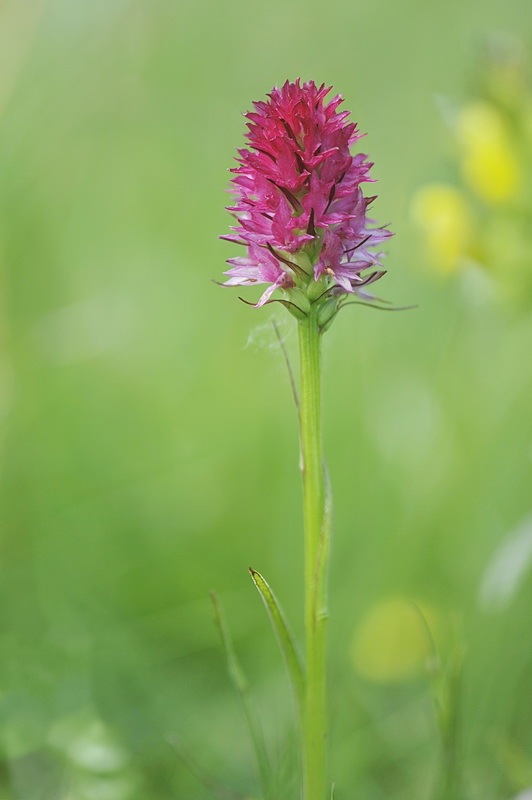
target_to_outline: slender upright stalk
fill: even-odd
[[[330,87],[297,79],[269,92],[267,101],[257,101],[247,115],[247,147],[239,150],[231,188],[235,196],[228,208],[237,223],[224,238],[246,247],[246,254],[231,258],[225,286],[265,285],[255,308],[278,301],[298,320],[301,380],[299,409],[305,533],[305,608],[306,670],[302,668],[277,601],[261,575],[252,570],[252,577],[263,599],[287,660],[302,722],[303,788],[304,800],[325,800],[329,794],[326,754],[326,581],[329,541],[330,497],[322,453],[320,398],[320,337],[350,296],[360,303],[377,299],[366,295],[366,287],[383,277],[379,256],[371,254],[392,234],[384,226],[376,228],[366,216],[366,209],[375,198],[364,198],[361,185],[367,181],[372,164],[361,152],[352,157],[350,148],[361,136],[356,123],[347,121],[348,113],[336,110],[343,99],[339,94],[326,101]],[[283,296],[271,297],[280,289]]]
[[[304,800],[324,800],[326,793],[327,770],[326,759],[326,568],[328,546],[325,519],[325,481],[322,448],[320,386],[320,332],[317,320],[317,307],[312,305],[308,316],[299,322],[300,371],[301,376],[300,397],[300,439],[304,502],[305,549],[305,624],[306,646],[306,681],[303,720],[303,752]]]

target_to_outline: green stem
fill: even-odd
[[[325,516],[326,496],[322,448],[320,386],[320,332],[316,316],[316,308],[312,306],[307,317],[299,322],[299,338],[301,381],[300,394],[300,438],[304,504],[305,550],[305,598],[306,680],[303,721],[303,752],[304,800],[325,800],[327,776],[326,755],[326,574],[327,566],[328,534]]]

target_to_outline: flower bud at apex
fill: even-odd
[[[337,110],[343,100],[338,94],[327,101],[331,88],[310,81],[303,84],[297,79],[271,91],[267,100],[253,103],[255,109],[247,113],[247,148],[238,150],[237,165],[233,170],[232,188],[235,198],[229,209],[236,221],[231,234],[220,237],[246,247],[246,255],[228,259],[226,286],[267,284],[255,307],[269,303],[275,290],[283,289],[288,302],[307,314],[311,303],[323,304],[323,316],[329,314],[328,292],[334,292],[334,308],[340,298],[353,293],[368,301],[375,299],[366,290],[367,285],[381,277],[380,253],[373,253],[392,234],[383,227],[373,227],[365,212],[375,197],[364,197],[362,183],[373,181],[368,174],[372,165],[363,154],[350,155],[350,146],[361,137],[356,124],[348,121],[349,112]]]

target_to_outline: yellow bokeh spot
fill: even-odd
[[[458,116],[457,127],[459,142],[465,149],[473,149],[484,144],[489,144],[505,138],[507,134],[504,120],[498,110],[492,104],[482,101],[478,101],[463,108]]]
[[[414,677],[421,672],[431,656],[430,635],[437,638],[439,625],[437,612],[426,604],[414,603],[406,598],[388,598],[370,608],[355,631],[352,642],[351,653],[353,663],[357,671],[362,677],[375,682],[401,682]]]
[[[485,102],[477,102],[463,109],[458,118],[457,127],[458,140],[462,151],[462,171],[464,179],[473,190],[485,201],[491,203],[498,203],[509,199],[518,191],[521,181],[521,169],[513,147],[509,131],[503,117],[495,107]]]
[[[431,184],[419,190],[414,197],[412,205],[412,213],[414,220],[421,229],[425,239],[427,254],[430,261],[440,272],[447,273],[455,271],[459,266],[462,259],[467,255],[473,235],[473,220],[468,204],[459,189],[443,184]]]

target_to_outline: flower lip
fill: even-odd
[[[337,111],[344,98],[337,94],[327,101],[331,87],[297,80],[271,90],[266,101],[253,102],[253,110],[245,114],[247,147],[238,150],[236,167],[231,169],[234,203],[227,208],[237,220],[231,231],[220,238],[247,247],[246,257],[228,259],[227,286],[261,283],[268,285],[256,306],[264,305],[278,287],[288,293],[295,288],[309,291],[309,283],[324,278],[330,288],[345,294],[355,294],[384,275],[378,255],[372,250],[393,234],[383,227],[373,228],[365,213],[375,197],[364,197],[362,184],[374,180],[368,175],[372,165],[362,153],[351,155],[350,146],[362,136],[356,124],[348,121],[349,111]],[[359,273],[378,267],[364,277]],[[310,272],[304,266],[311,262]]]

